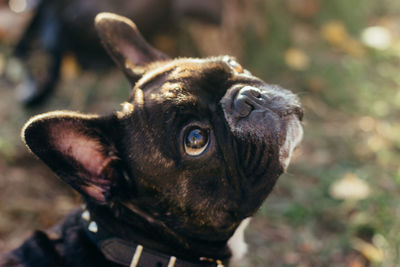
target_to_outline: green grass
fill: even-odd
[[[400,166],[400,100],[399,49],[394,46],[383,52],[362,46],[364,53],[360,56],[351,55],[328,43],[321,35],[322,26],[331,21],[338,21],[344,25],[350,37],[359,42],[362,29],[380,22],[390,21],[398,27],[399,23],[396,18],[400,13],[400,3],[396,1],[345,1],[320,1],[319,11],[310,18],[299,18],[289,12],[287,5],[290,1],[263,1],[266,22],[268,26],[268,35],[260,38],[248,28],[244,35],[247,65],[253,67],[252,71],[262,76],[268,81],[286,86],[297,92],[303,101],[305,112],[305,139],[289,174],[281,178],[275,191],[260,210],[257,220],[265,220],[272,231],[277,227],[287,226],[286,233],[289,237],[277,241],[267,237],[261,245],[268,248],[262,265],[259,261],[259,255],[250,254],[255,258],[247,265],[252,266],[347,266],[355,256],[363,264],[373,266],[396,266],[400,261],[399,250],[400,242]],[[352,173],[368,184],[372,193],[365,199],[358,201],[335,200],[328,191],[333,184],[347,173]],[[296,47],[304,51],[310,59],[310,65],[303,71],[294,70],[284,63],[284,51],[290,47]],[[360,238],[384,252],[384,258],[374,261],[358,251],[354,244],[354,238]],[[312,35],[308,45],[297,44],[293,38],[296,27],[300,24],[310,29]],[[289,252],[300,253],[298,260],[293,264],[281,257]],[[318,243],[309,251],[301,251],[301,242]],[[324,84],[317,90],[311,87],[309,81],[316,78]],[[361,126],[366,117],[374,126]],[[399,34],[392,31],[394,39],[399,40]],[[249,235],[256,235],[256,228]]]

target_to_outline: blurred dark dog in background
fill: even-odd
[[[177,32],[179,22],[184,18],[191,18],[208,23],[218,24],[221,19],[222,0],[173,0],[169,1],[149,0],[115,0],[111,1],[103,0],[87,0],[83,1],[73,0],[40,0],[36,8],[36,12],[25,32],[16,46],[15,55],[23,61],[26,79],[17,87],[17,94],[20,101],[27,106],[38,104],[47,97],[56,85],[59,75],[63,55],[68,51],[72,51],[81,67],[86,68],[101,70],[111,65],[110,61],[100,43],[93,26],[92,22],[96,14],[106,11],[121,14],[135,21],[145,37],[152,43],[155,36],[160,33],[172,35]]]

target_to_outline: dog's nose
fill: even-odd
[[[233,106],[234,110],[238,117],[243,118],[247,117],[251,112],[253,110],[257,107],[262,100],[261,93],[260,89],[250,86],[246,86],[241,89],[240,89],[235,98],[233,102]]]

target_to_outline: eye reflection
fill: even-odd
[[[197,156],[204,152],[207,147],[208,147],[209,139],[209,134],[208,130],[201,129],[201,128],[196,127],[194,128],[190,128],[185,135],[184,139],[184,143],[185,151],[188,155],[193,156]]]

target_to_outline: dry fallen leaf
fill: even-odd
[[[370,47],[380,50],[384,50],[388,48],[392,45],[392,37],[391,33],[387,28],[379,26],[373,26],[367,28],[363,30],[361,37],[364,44]]]
[[[364,199],[368,197],[370,193],[370,188],[368,184],[364,181],[359,178],[353,173],[349,173],[344,175],[341,179],[333,183],[330,188],[330,193],[333,198],[346,200],[347,199],[359,200]]]
[[[322,26],[321,33],[323,38],[331,44],[334,45],[341,45],[346,42],[349,38],[349,36],[347,30],[342,22],[338,21],[332,21]]]
[[[360,42],[352,38],[349,34],[345,26],[342,22],[338,21],[332,21],[322,26],[321,31],[322,36],[328,43],[346,53],[355,56],[359,56],[363,55],[365,51]]]
[[[309,58],[307,54],[302,50],[297,48],[289,48],[289,49],[285,51],[285,56],[284,54],[286,64],[293,69],[298,70],[304,70],[308,68],[309,66]]]
[[[358,238],[356,238],[352,241],[352,245],[354,249],[358,251],[366,258],[370,261],[375,262],[382,262],[384,258],[384,252],[379,248],[374,245],[363,240]]]

